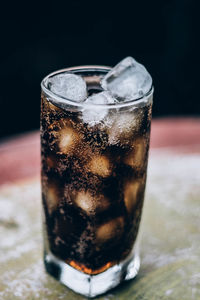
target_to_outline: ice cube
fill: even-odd
[[[112,69],[106,75],[102,80],[101,84],[104,90],[107,90],[111,92],[113,96],[120,100],[125,101],[133,100],[139,98],[143,96],[151,89],[152,83],[152,78],[143,65],[139,64],[136,60],[131,57],[127,57],[120,62]]]
[[[110,205],[110,204],[109,200],[102,195],[101,194],[97,195],[94,195],[92,194],[88,191],[79,191],[74,199],[75,204],[80,208],[88,215],[94,214],[94,213],[106,210]]]
[[[125,185],[124,192],[124,201],[126,208],[128,212],[128,213],[132,213],[134,208],[136,205],[139,199],[139,196],[141,192],[143,189],[143,180],[141,179],[137,179],[137,180],[130,182],[129,182]]]
[[[75,148],[75,147],[80,139],[78,133],[71,127],[66,124],[62,124],[62,122],[54,122],[57,124],[52,124],[50,129],[51,131],[50,132],[53,137],[53,142],[51,143],[55,146],[56,145],[58,145],[58,153],[63,154],[69,155]]]
[[[48,83],[48,87],[51,91],[57,95],[65,98],[71,100],[75,101],[80,102],[84,101],[87,97],[87,88],[86,83],[82,77],[74,74],[68,73],[62,73],[64,74],[59,74],[54,76],[50,78]]]
[[[116,218],[111,220],[98,227],[96,233],[96,239],[98,243],[102,243],[106,242],[115,238],[119,238],[122,234],[124,229],[124,218],[122,217],[118,217]]]
[[[48,185],[46,193],[46,200],[47,208],[49,213],[52,214],[53,211],[57,208],[59,201],[59,193],[56,186],[52,184],[50,185]]]
[[[100,176],[105,177],[109,176],[111,173],[111,165],[109,159],[104,155],[95,155],[88,164],[87,169],[94,174],[96,174]]]
[[[116,101],[117,100],[113,97],[112,97],[110,93],[106,91],[105,91],[93,95],[87,98],[85,102],[84,103],[84,109],[83,107],[82,114],[83,122],[88,124],[92,126],[101,122],[104,120],[108,113],[108,109],[107,108],[100,106],[104,104],[106,105],[109,104],[114,104]]]
[[[122,113],[116,116],[113,121],[110,127],[108,127],[108,140],[109,144],[116,144],[120,143],[123,144],[130,143],[130,140],[133,133],[139,131],[139,130],[141,123],[141,119],[140,112],[139,116],[136,112],[132,112],[130,113]]]
[[[59,148],[62,154],[63,153],[68,154],[70,149],[71,150],[74,147],[76,142],[78,138],[78,136],[75,131],[71,128],[63,128],[65,129],[61,129],[59,133]]]
[[[126,164],[136,169],[140,168],[142,169],[145,162],[145,158],[147,150],[147,142],[144,137],[142,137],[135,139],[133,145],[133,149],[130,153],[130,154],[126,156],[124,160],[125,164]]]

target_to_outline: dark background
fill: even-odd
[[[1,80],[0,103],[1,107],[0,132],[1,137],[39,128],[40,94],[40,82],[48,73],[61,68],[78,65],[93,64],[114,65],[126,56],[132,56],[145,65],[153,77],[155,89],[153,117],[172,115],[192,115],[196,116],[200,114],[199,77],[200,70],[199,27],[200,23],[199,12],[199,1],[192,0],[130,1],[85,1],[81,0],[61,1],[42,1],[39,3],[31,1],[24,2],[9,2],[1,10],[0,24],[1,44],[0,50],[1,68]]]

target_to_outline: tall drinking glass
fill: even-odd
[[[111,68],[99,66],[87,66],[66,69],[55,72],[47,76],[42,82],[41,120],[42,184],[42,196],[44,216],[44,261],[47,272],[73,290],[86,296],[92,297],[105,292],[114,287],[124,280],[128,280],[136,276],[140,263],[137,251],[136,242],[142,211],[145,187],[149,144],[152,104],[153,88],[149,90],[147,94],[137,100],[107,104],[99,104],[84,102],[76,102],[57,95],[49,88],[52,78],[67,73],[79,75],[86,81],[88,95],[101,92],[100,80]]]

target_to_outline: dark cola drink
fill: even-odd
[[[141,217],[144,196],[148,155],[152,100],[152,88],[148,94],[135,101],[124,101],[104,88],[103,78],[107,75],[108,69],[101,67],[91,68],[87,67],[67,70],[56,73],[47,78],[42,91],[41,112],[41,140],[42,162],[42,196],[44,211],[45,261],[47,271],[74,290],[87,296],[95,296],[118,284],[119,280],[115,284],[111,283],[99,291],[99,287],[91,289],[90,282],[84,291],[76,287],[80,282],[72,283],[73,279],[62,279],[72,272],[76,272],[85,278],[92,280],[107,280],[103,277],[109,269],[120,268],[121,276],[132,278],[130,270],[133,269],[134,248]],[[70,100],[67,96],[58,94],[63,90],[62,81],[65,74],[74,75],[72,87],[79,80],[78,75],[85,83],[84,91],[79,93],[79,100]],[[62,77],[60,78],[54,91],[52,87],[57,76],[62,73]],[[64,271],[67,275],[60,276]],[[69,82],[67,88],[71,89]]]

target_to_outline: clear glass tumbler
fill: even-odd
[[[93,297],[106,291],[118,285],[121,281],[130,279],[136,276],[139,268],[140,262],[136,247],[136,242],[142,211],[146,179],[152,106],[153,88],[144,96],[137,100],[112,104],[93,104],[81,103],[60,97],[50,91],[49,85],[50,79],[54,76],[68,72],[81,75],[87,83],[88,95],[101,91],[100,80],[111,68],[100,66],[86,66],[60,70],[49,75],[42,81],[41,121],[42,193],[44,216],[44,261],[47,272],[74,291],[89,297]]]

